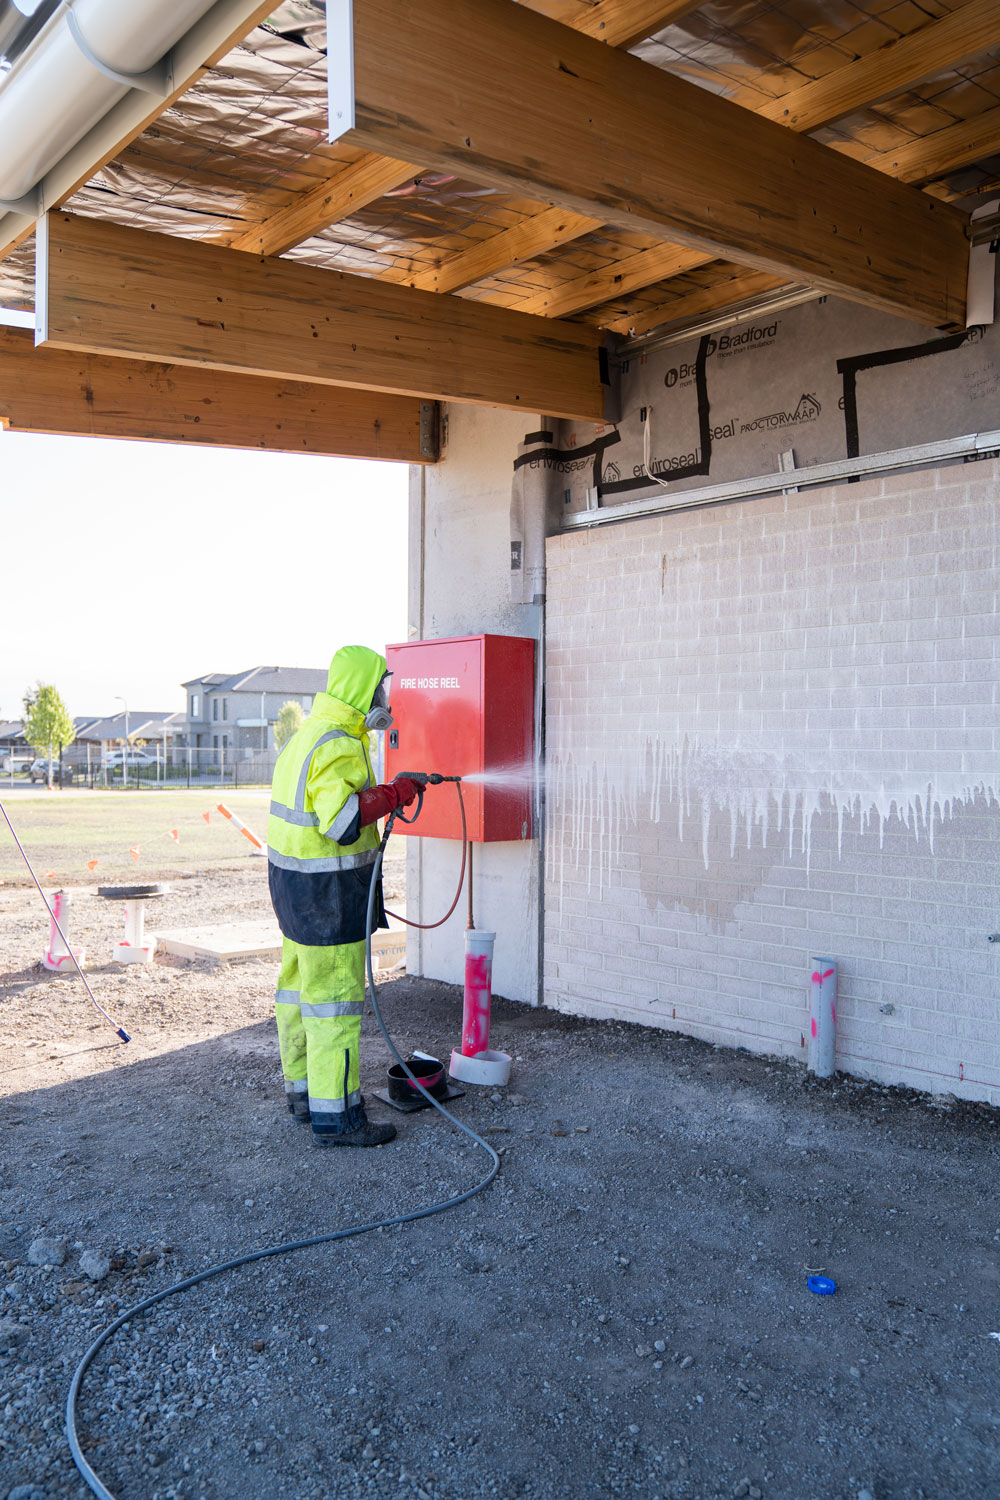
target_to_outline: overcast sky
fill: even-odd
[[[0,719],[20,717],[24,689],[38,680],[55,684],[73,715],[120,712],[119,694],[140,710],[182,710],[186,704],[179,683],[211,671],[237,672],[260,664],[323,667],[339,644],[358,642],[378,648],[406,637],[407,467],[393,464],[101,439],[38,436],[0,431],[0,553],[3,563],[0,591]]]

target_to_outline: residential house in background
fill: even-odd
[[[327,670],[276,666],[259,666],[236,674],[210,673],[182,684],[187,694],[187,704],[184,722],[187,744],[193,747],[232,751],[248,756],[273,750],[273,725],[283,705],[289,701],[297,701],[307,715],[315,696],[326,688]]]
[[[119,749],[124,745],[127,731],[129,744],[134,747],[146,747],[152,754],[155,748],[168,752],[182,740],[185,727],[183,714],[178,712],[130,710],[127,715],[124,711],[104,717],[77,720],[77,740],[64,754],[64,761],[68,758],[74,763],[87,764],[89,747],[91,764],[101,763],[111,750]]]
[[[110,751],[124,745],[127,727],[129,744],[169,751],[182,740],[185,727],[184,714],[175,712],[134,710],[106,716],[92,714],[74,717],[76,738],[62,753],[62,763],[81,770],[89,766],[100,767]],[[12,754],[16,760],[33,758],[34,752],[25,740],[22,720],[0,722],[0,764],[6,765]]]

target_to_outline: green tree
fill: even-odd
[[[39,683],[25,691],[23,723],[25,738],[39,757],[46,757],[48,761],[48,784],[52,784],[53,762],[62,749],[73,743],[76,736],[75,726],[57,690],[53,685]]]
[[[289,700],[282,705],[275,723],[274,734],[276,747],[280,750],[305,722],[305,716],[300,703],[294,700]]]

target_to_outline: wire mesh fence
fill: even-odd
[[[75,743],[52,761],[51,776],[49,765],[24,752],[5,752],[0,763],[0,779],[11,784],[27,781],[99,789],[146,790],[202,787],[230,789],[270,785],[277,755],[274,747],[260,748],[223,745],[215,746],[174,746],[155,743],[130,748],[126,754],[119,748],[102,755],[100,746]],[[369,734],[372,763],[376,781],[383,780],[384,754],[384,735]]]

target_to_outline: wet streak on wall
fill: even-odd
[[[840,967],[838,1066],[863,1075],[1000,1102],[1000,946],[987,940],[1000,926],[1000,781],[997,622],[1000,464],[993,461],[659,517],[548,540],[547,643],[548,824],[545,899],[545,1000],[565,1010],[632,1018],[732,1044],[804,1057],[809,956],[820,951],[837,957]]]

